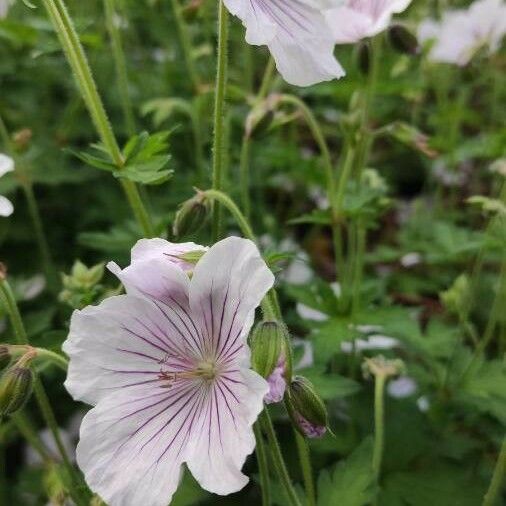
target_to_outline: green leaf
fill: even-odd
[[[333,471],[322,471],[318,480],[318,506],[365,506],[370,504],[374,499],[376,495],[376,491],[375,480],[372,468],[372,463],[373,442],[372,437],[367,437],[351,455],[345,461],[338,464]]]
[[[481,504],[485,490],[475,476],[467,476],[464,470],[452,466],[444,465],[434,465],[428,469],[411,472],[401,472],[389,475],[385,481],[383,489],[380,495],[379,506],[475,506]]]
[[[125,159],[125,166],[114,171],[114,176],[118,178],[123,178],[137,183],[149,185],[155,185],[160,184],[168,180],[172,176],[173,171],[165,168],[171,159],[171,155],[167,153],[169,147],[168,140],[171,131],[164,131],[150,135],[146,131],[132,137],[126,144],[123,150],[123,155]]]

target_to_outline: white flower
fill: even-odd
[[[95,405],[83,420],[77,454],[77,461],[91,489],[98,494],[111,506],[139,505],[166,506],[177,487],[184,462],[203,488],[218,494],[227,494],[240,490],[249,480],[240,470],[255,444],[252,426],[263,406],[262,400],[268,389],[267,382],[250,369],[250,353],[246,340],[253,322],[255,309],[275,280],[251,241],[232,237],[215,244],[204,254],[195,267],[191,277],[163,254],[137,257],[128,268],[117,272],[128,293],[108,299],[97,306],[74,312],[69,335],[63,347],[70,358],[69,372],[65,385],[74,398]],[[152,251],[145,243],[142,251]]]
[[[355,339],[354,343],[347,341],[341,343],[341,350],[345,353],[352,353],[354,350],[360,352],[370,350],[387,350],[395,348],[399,345],[399,341],[396,339],[388,336],[378,335],[372,335],[365,339]]]
[[[422,261],[422,256],[420,253],[416,252],[412,252],[404,255],[400,260],[401,265],[406,268],[410,268],[420,264]]]
[[[267,45],[276,62],[277,69],[288,83],[300,86],[306,86],[344,76],[344,71],[333,55],[334,41],[330,30],[324,18],[322,0],[224,0],[226,6],[231,13],[240,18],[246,28],[246,41],[253,45]]]
[[[0,177],[14,170],[14,162],[11,158],[6,155],[0,153]],[[12,203],[5,197],[0,195],[0,217],[7,217],[12,214],[14,209]],[[2,8],[0,3],[0,15]]]
[[[417,385],[416,381],[412,378],[408,376],[402,376],[393,380],[388,383],[387,390],[389,395],[394,398],[403,398],[410,397],[417,389]]]
[[[339,44],[344,44],[357,42],[361,39],[374,36],[387,28],[390,22],[392,15],[404,11],[412,1],[410,0],[345,0],[343,5],[326,10],[325,15],[328,23],[332,30],[335,42]]]
[[[498,50],[506,31],[506,4],[501,0],[477,0],[466,10],[455,10],[446,12],[440,23],[430,20],[422,22],[418,30],[418,38],[422,43],[434,38],[435,42],[429,53],[429,59],[435,62],[443,62],[463,66],[467,65],[476,52],[482,48],[486,48],[491,54]]]

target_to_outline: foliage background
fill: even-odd
[[[470,363],[474,347],[467,325],[482,337],[499,287],[499,268],[504,249],[504,216],[487,228],[492,215],[466,202],[474,194],[497,199],[505,177],[489,170],[492,163],[505,155],[504,102],[504,50],[490,58],[481,54],[466,68],[430,65],[423,55],[402,55],[386,45],[371,120],[376,127],[402,121],[427,134],[430,150],[386,136],[376,142],[369,163],[386,180],[388,205],[378,209],[376,197],[369,199],[350,191],[348,206],[373,215],[375,225],[368,235],[365,276],[361,285],[361,311],[352,317],[336,313],[330,283],[334,279],[331,240],[325,226],[314,219],[290,221],[312,212],[325,184],[318,148],[300,116],[287,107],[268,131],[253,137],[251,149],[252,187],[252,226],[265,243],[264,252],[280,254],[278,283],[284,313],[293,335],[313,343],[314,365],[303,370],[327,401],[334,435],[310,442],[318,485],[318,505],[361,506],[373,501],[386,506],[471,506],[479,504],[491,478],[506,421],[505,312],[497,308],[494,335],[485,355]],[[29,9],[19,1],[0,25],[0,114],[11,134],[27,127],[33,135],[21,155],[26,178],[33,183],[51,253],[58,271],[69,272],[76,258],[90,266],[110,259],[126,264],[131,246],[140,235],[115,178],[80,161],[73,153],[87,150],[97,137],[43,8]],[[200,87],[196,93],[189,78],[170,1],[120,0],[118,20],[123,39],[136,132],[170,130],[170,181],[145,188],[159,234],[171,238],[171,225],[179,203],[193,195],[192,187],[208,188],[216,34],[215,2],[192,2],[186,10]],[[31,300],[22,282],[43,271],[19,178],[8,176],[0,180],[0,193],[15,201],[15,214],[9,219],[0,219],[0,260],[7,264],[32,343],[57,350],[64,339],[72,308],[49,287]],[[372,349],[354,356],[343,352],[340,344],[371,333],[357,331],[356,325],[380,326],[373,332],[398,339],[399,345],[382,354],[403,359],[407,374],[416,381],[416,392],[403,399],[386,396],[386,447],[380,491],[375,489],[370,464],[374,383],[361,375],[362,358],[379,352]],[[258,87],[269,57],[266,50],[245,45],[242,26],[234,18],[231,23],[229,106],[227,118],[229,151],[226,190],[240,202],[238,170],[248,99]],[[101,0],[68,1],[116,133],[123,144],[131,135],[124,119]],[[273,90],[296,94],[308,104],[320,122],[336,163],[342,147],[341,123],[346,120],[352,95],[366,80],[357,67],[356,48],[337,47],[337,55],[348,73],[346,79],[297,90],[276,79]],[[54,484],[48,470],[27,457],[27,444],[6,420],[0,427],[2,469],[0,477],[0,504],[45,504]],[[225,498],[209,495],[186,477],[174,504],[258,504],[260,498],[254,456],[246,463],[253,480],[241,493]],[[75,444],[77,418],[86,408],[72,401],[62,386],[63,375],[49,368],[41,372],[59,421]],[[464,272],[472,274],[477,258],[482,258],[480,274],[472,278],[472,309],[462,322],[439,297]],[[276,423],[292,476],[301,481],[289,420],[278,409]],[[301,286],[288,282],[282,271],[291,262],[308,265],[312,277]],[[403,17],[409,27],[434,12],[436,2],[415,2]],[[199,165],[191,123],[184,111],[188,108],[199,110],[203,163]],[[79,294],[92,300],[117,288],[112,275],[104,274],[97,289]],[[327,320],[315,322],[301,317],[300,303],[327,314]],[[43,425],[33,401],[25,409],[40,431]],[[11,331],[0,314],[0,341],[10,342]],[[443,167],[459,184],[448,186],[436,168]],[[402,258],[415,251],[421,262],[408,268]],[[207,226],[192,241],[209,243]],[[284,505],[282,490],[276,493],[276,504]],[[238,233],[230,219],[227,231]]]

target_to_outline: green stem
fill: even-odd
[[[7,345],[8,350],[10,355],[14,358],[25,354],[30,351],[35,352],[35,359],[39,358],[46,359],[53,363],[57,366],[62,370],[66,372],[68,369],[68,359],[60,354],[44,348],[34,347],[28,344],[21,344],[19,345]]]
[[[381,467],[384,447],[384,389],[386,381],[386,376],[382,374],[377,374],[375,377],[375,402],[374,406],[375,416],[375,424],[374,445],[372,463],[373,472],[375,477],[376,483],[378,483],[381,471]]]
[[[44,388],[38,376],[35,374],[33,385],[34,392],[39,408],[46,423],[52,434],[66,470],[74,485],[74,497],[80,504],[84,504],[81,492],[77,488],[81,481],[75,471],[65,448],[59,432],[59,428],[50,403]],[[0,299],[3,303],[6,311],[9,315],[17,342],[23,345],[29,345],[28,337],[18,308],[11,288],[8,282],[4,279],[4,275],[0,273]]]
[[[54,266],[44,230],[38,206],[33,189],[33,185],[27,175],[22,162],[16,153],[6,126],[0,115],[0,135],[8,153],[15,160],[15,172],[18,176],[18,180],[23,190],[27,202],[28,210],[34,231],[39,252],[41,256],[42,266],[46,280],[50,289],[56,290],[59,283],[57,272]]]
[[[494,506],[499,495],[503,487],[503,483],[506,476],[506,438],[505,436],[501,448],[493,474],[492,479],[483,501],[482,506]]]
[[[270,89],[274,75],[275,68],[275,62],[272,56],[270,56],[265,70],[259,90],[257,95],[255,101],[258,102],[264,99],[267,95]]]
[[[68,62],[72,70],[92,120],[102,142],[115,166],[120,170],[124,167],[124,159],[105,110],[83,48],[63,0],[42,0],[61,43]],[[137,186],[131,181],[122,179],[121,184],[134,214],[145,236],[150,237],[154,236],[154,230],[149,216],[142,202]]]
[[[268,461],[262,433],[260,427],[258,420],[253,426],[256,443],[256,453],[260,477],[260,482],[262,494],[262,506],[270,506],[271,502],[270,480],[268,466]]]
[[[289,476],[287,468],[283,458],[278,440],[267,407],[266,407],[260,416],[264,430],[266,433],[268,441],[268,447],[273,465],[282,485],[285,490],[290,506],[302,506]]]
[[[181,6],[178,0],[171,0],[171,4],[178,33],[185,63],[189,77],[195,92],[198,92],[200,87],[200,81],[196,70],[192,47],[191,40],[187,25],[182,14]]]
[[[250,157],[251,137],[245,132],[242,142],[240,156],[240,178],[241,200],[243,211],[246,217],[250,218],[251,213],[250,190],[250,174],[249,165]]]
[[[316,506],[316,497],[309,449],[307,441],[296,429],[293,430],[296,441],[300,464],[302,471],[306,493],[307,503],[308,506]]]
[[[219,3],[218,28],[217,76],[216,74],[215,93],[214,116],[213,143],[212,184],[213,189],[219,191],[223,189],[225,165],[225,137],[226,133],[225,120],[225,98],[227,82],[228,66],[228,12],[222,0]],[[212,241],[215,242],[222,236],[222,228],[221,209],[219,205],[213,205]]]
[[[254,242],[256,242],[256,237],[247,219],[232,199],[223,192],[212,189],[202,192],[206,197],[223,205],[231,213],[244,236]]]
[[[129,92],[127,67],[120,30],[116,18],[116,13],[117,7],[114,0],[104,0],[104,7],[106,24],[111,42],[111,46],[115,65],[118,83],[118,89],[125,122],[129,136],[133,136],[136,131],[135,122],[132,103]]]

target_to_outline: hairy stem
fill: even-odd
[[[269,475],[268,462],[265,446],[261,429],[258,420],[253,426],[256,442],[256,453],[260,477],[260,482],[262,494],[262,506],[270,506],[271,502],[270,479]]]
[[[261,420],[268,439],[268,446],[270,453],[272,462],[279,479],[284,489],[290,505],[293,506],[302,506],[289,476],[288,472],[274,428],[267,408],[265,408],[261,416]]]
[[[42,0],[62,46],[68,62],[73,72],[80,91],[99,136],[116,168],[120,171],[124,166],[124,159],[116,138],[113,131],[95,82],[83,48],[63,0]],[[150,217],[145,208],[136,185],[129,180],[121,179],[121,184],[134,215],[145,236],[150,237],[154,236],[154,230]]]
[[[225,98],[227,82],[228,68],[228,12],[222,0],[219,3],[217,69],[215,88],[214,119],[213,140],[212,188],[220,192],[223,188],[226,158],[225,153],[226,142],[225,109],[226,102]],[[221,205],[217,204],[213,205],[212,238],[214,243],[221,237],[222,231]]]

